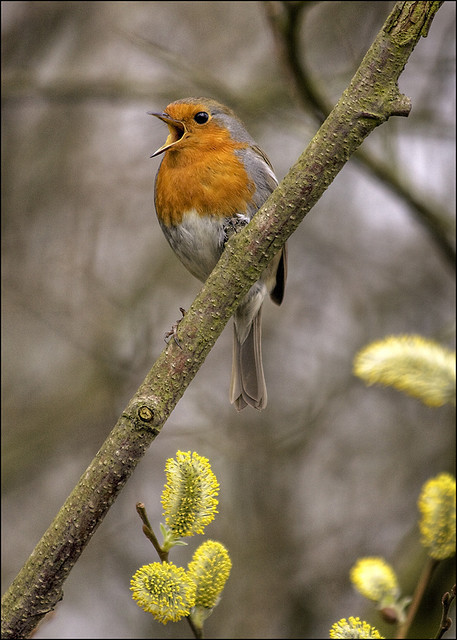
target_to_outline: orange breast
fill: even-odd
[[[183,140],[165,153],[157,175],[155,198],[157,215],[165,225],[177,225],[181,222],[183,213],[192,209],[202,216],[231,217],[237,213],[245,213],[255,191],[255,185],[248,175],[243,163],[235,153],[236,149],[246,148],[247,144],[234,142],[227,131],[215,125],[206,129],[204,135],[195,135]]]

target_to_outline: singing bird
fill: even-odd
[[[248,133],[244,125],[231,109],[210,98],[185,98],[171,103],[160,113],[148,112],[168,125],[168,136],[164,144],[151,157],[164,154],[155,179],[155,207],[159,223],[168,242],[185,267],[197,278],[204,282],[218,261],[231,234],[248,223],[278,184],[270,161]],[[267,406],[267,394],[261,353],[261,313],[263,301],[268,294],[277,305],[282,303],[286,278],[286,248],[284,247],[264,270],[259,279],[249,290],[234,313],[234,333],[230,401],[239,411],[248,405],[260,410]]]

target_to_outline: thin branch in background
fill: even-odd
[[[137,48],[151,55],[154,59],[158,59],[178,73],[193,84],[202,88],[202,91],[211,96],[217,96],[219,100],[225,103],[230,104],[235,102],[233,94],[227,87],[226,83],[221,81],[215,76],[210,73],[207,67],[201,68],[191,63],[181,55],[177,54],[161,45],[140,35],[124,30],[117,29],[121,36]],[[150,93],[150,95],[157,95],[157,91]]]
[[[306,111],[310,112],[321,123],[333,108],[326,97],[322,95],[317,84],[313,79],[306,65],[306,57],[302,51],[300,33],[308,11],[316,2],[287,2],[263,1],[266,16],[274,37],[281,61],[290,80],[289,84],[294,97]],[[413,191],[403,178],[386,163],[381,161],[366,151],[358,150],[353,157],[365,171],[374,176],[402,199],[411,210],[418,221],[426,230],[448,265],[455,271],[456,265],[456,249],[450,238],[452,233],[451,216],[435,205],[430,205],[417,195]]]
[[[322,124],[331,109],[324,98],[320,93],[309,72],[306,68],[306,62],[301,50],[301,40],[300,36],[302,23],[308,10],[317,3],[313,2],[282,2],[268,1],[264,3],[266,16],[274,37],[280,60],[290,81],[288,85],[291,89],[294,96],[306,111],[311,111],[316,119]]]

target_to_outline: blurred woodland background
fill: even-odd
[[[397,570],[404,596],[412,593],[426,555],[419,543],[417,500],[423,482],[444,470],[455,474],[455,411],[447,406],[436,410],[391,389],[365,386],[352,372],[353,357],[363,345],[391,334],[416,333],[455,348],[455,269],[452,254],[455,196],[455,2],[445,2],[433,21],[429,36],[418,44],[400,79],[400,90],[413,100],[409,118],[392,118],[369,137],[361,149],[369,158],[352,158],[289,241],[289,279],[283,306],[265,303],[263,351],[269,398],[267,410],[237,413],[228,402],[232,329],[230,322],[164,428],[139,465],[65,583],[63,600],[39,628],[34,638],[191,638],[187,621],[162,626],[132,601],[128,582],[139,566],[158,560],[134,509],[142,500],[158,534],[165,461],[180,449],[208,457],[221,486],[218,516],[202,536],[173,551],[170,560],[185,567],[197,545],[209,537],[225,544],[234,566],[221,602],[204,627],[208,638],[322,638],[339,618],[360,615],[388,637],[393,631],[351,586],[348,572],[359,556],[381,555]],[[302,4],[285,39],[286,51],[294,35],[304,75],[302,85],[284,64],[283,44],[273,25],[286,9],[280,2],[2,2],[2,323],[3,525],[2,588],[4,592],[67,497],[164,346],[164,335],[180,316],[179,307],[188,308],[201,286],[181,265],[165,241],[154,214],[153,185],[160,158],[148,158],[165,140],[166,126],[146,114],[185,96],[210,96],[232,106],[270,158],[281,180],[317,131],[322,105],[334,106],[394,5],[390,2],[320,2],[286,3],[292,13]],[[455,581],[452,560],[441,564],[422,606],[423,616],[411,637],[424,637],[438,629],[441,596]]]

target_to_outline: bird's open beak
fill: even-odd
[[[169,134],[165,142],[165,144],[158,149],[152,154],[151,158],[161,154],[181,140],[187,132],[184,124],[180,121],[174,119],[164,112],[162,113],[148,112],[148,115],[152,115],[158,118],[167,124],[169,130]]]

